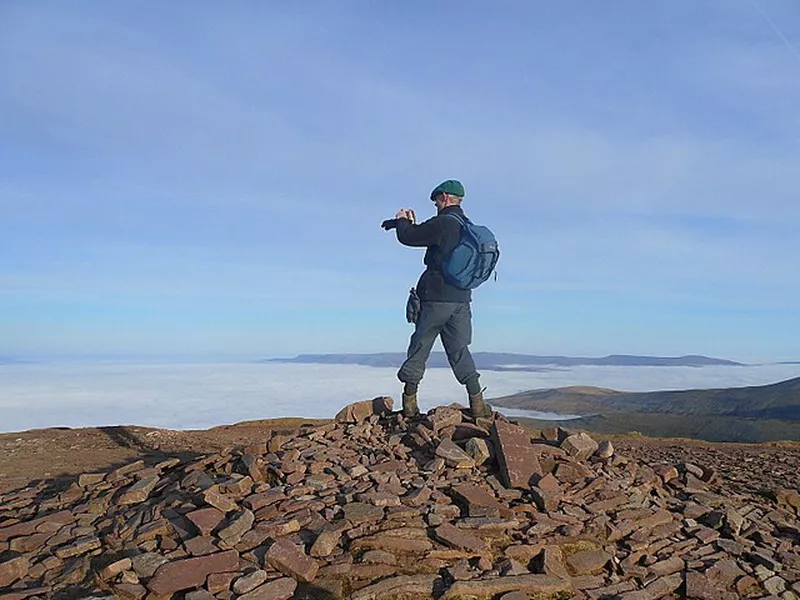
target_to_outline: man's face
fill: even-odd
[[[445,201],[445,195],[443,194],[438,194],[438,195],[434,197],[432,201],[433,201],[436,207],[438,213],[441,211],[444,205]]]

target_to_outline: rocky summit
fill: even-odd
[[[607,442],[561,428],[530,431],[496,413],[493,419],[472,419],[461,405],[442,406],[410,421],[393,410],[392,399],[383,397],[346,406],[330,424],[300,428],[295,436],[276,433],[261,443],[189,460],[173,459],[150,465],[137,461],[103,472],[81,474],[68,487],[55,490],[40,482],[0,497],[0,599],[98,599],[273,600],[300,598],[371,600],[427,598],[577,599],[610,600],[775,598],[800,600],[800,494],[796,488],[765,489],[755,493],[736,493],[727,486],[725,476],[707,463],[624,457]]]

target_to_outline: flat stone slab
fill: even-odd
[[[536,474],[542,477],[543,473],[538,458],[538,454],[531,443],[529,432],[523,428],[498,418],[492,425],[491,433],[497,455],[502,482],[506,487],[528,489],[531,477]]]
[[[141,503],[145,501],[157,484],[160,478],[155,475],[139,480],[122,493],[116,501],[119,505],[127,505]]]
[[[401,505],[400,498],[396,495],[386,492],[373,491],[368,493],[358,495],[357,497],[359,501],[378,507],[399,506]]]
[[[0,588],[8,586],[25,576],[28,572],[29,568],[29,562],[26,556],[19,556],[0,563]]]
[[[57,525],[56,529],[63,525],[73,522],[75,519],[70,511],[64,510],[31,520],[22,522],[7,526],[0,527],[0,543],[17,537],[30,535],[38,531],[42,531],[44,527],[51,523]]]
[[[401,502],[406,505],[412,507],[417,507],[421,506],[427,502],[431,495],[432,491],[429,487],[422,487],[410,492],[401,498]]]
[[[287,600],[293,596],[297,586],[297,582],[289,577],[284,577],[263,584],[251,591],[238,597],[237,600]]]
[[[684,570],[685,568],[685,562],[680,556],[673,556],[654,563],[648,567],[649,572],[657,576],[663,576]]]
[[[380,600],[384,598],[411,597],[417,596],[433,598],[440,579],[437,574],[424,575],[402,576],[392,577],[360,589],[350,595],[351,600]]]
[[[494,495],[484,488],[473,484],[464,484],[453,487],[452,491],[456,499],[466,506],[467,516],[472,517],[499,517],[503,512],[507,512],[504,505],[500,503]]]
[[[218,532],[218,537],[230,547],[234,546],[246,532],[250,530],[254,522],[254,515],[250,510],[245,509],[230,520],[229,524]]]
[[[206,536],[210,535],[213,530],[222,522],[225,516],[221,511],[213,507],[206,507],[190,512],[186,516],[197,528],[201,535]]]
[[[350,549],[369,548],[377,549],[406,554],[421,554],[433,549],[433,544],[426,538],[401,537],[387,534],[379,534],[356,539],[350,545]]]
[[[382,507],[378,507],[373,505],[361,502],[354,502],[346,504],[343,508],[344,519],[355,525],[379,521],[384,515],[384,511]]]
[[[265,562],[280,572],[294,579],[308,583],[312,582],[316,576],[319,568],[317,561],[314,558],[307,556],[297,545],[286,539],[281,539],[272,544],[265,555]]]
[[[264,492],[253,494],[245,498],[244,502],[251,510],[256,511],[262,508],[276,503],[286,499],[287,497],[282,488],[273,488]]]
[[[577,575],[593,574],[601,570],[611,558],[609,554],[601,550],[585,550],[573,554],[567,557],[566,562]]]
[[[455,441],[467,440],[471,438],[489,438],[489,431],[477,425],[462,422],[462,423],[456,425],[453,433],[452,438]]]
[[[342,534],[342,530],[332,530],[324,531],[319,534],[310,549],[310,554],[315,557],[327,557],[335,550],[341,540]]]
[[[267,573],[264,570],[258,569],[247,574],[239,576],[233,583],[233,591],[237,594],[245,594],[253,590],[265,582],[268,577]]]
[[[449,438],[444,438],[437,447],[435,452],[436,456],[442,458],[448,466],[459,468],[469,468],[475,466],[475,460],[470,456]]]
[[[430,427],[435,433],[449,426],[454,426],[460,424],[462,420],[462,414],[460,410],[452,407],[442,406],[435,409],[427,417],[427,422]]]
[[[155,572],[154,576],[147,582],[147,586],[153,593],[164,596],[168,596],[178,591],[199,587],[204,583],[209,574],[214,573],[237,571],[239,567],[239,553],[233,549],[228,551],[202,556],[171,561],[160,566]]]
[[[74,541],[73,543],[56,549],[55,554],[57,557],[62,559],[81,555],[101,547],[101,543],[98,537],[92,536],[85,536]]]
[[[462,581],[457,581],[446,591],[440,600],[457,600],[463,598],[485,599],[509,592],[516,591],[523,592],[540,600],[554,600],[567,597],[572,590],[571,581],[540,574],[530,574],[528,575],[506,576],[489,579]]]
[[[170,560],[158,553],[153,552],[149,552],[131,557],[131,564],[134,571],[139,578],[148,578],[152,577],[158,568]]]
[[[435,529],[434,534],[437,539],[446,545],[454,549],[475,552],[480,552],[488,548],[487,544],[480,538],[466,530],[460,529],[449,523],[444,523]]]

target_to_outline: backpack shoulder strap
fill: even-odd
[[[448,213],[444,216],[448,217],[452,217],[458,221],[461,226],[463,226],[470,221],[464,216],[463,217],[460,215],[456,213]]]

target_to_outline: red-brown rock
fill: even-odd
[[[18,556],[0,563],[0,588],[10,585],[26,575],[30,566],[27,557],[23,556]]]
[[[268,550],[265,557],[265,562],[282,573],[294,579],[308,583],[312,582],[316,576],[319,568],[317,561],[307,555],[297,546],[287,539],[281,539],[272,544]]]
[[[160,566],[147,584],[147,588],[157,595],[168,595],[178,591],[198,587],[204,583],[209,574],[236,571],[239,567],[239,555],[234,549],[222,552],[197,557],[174,560]]]
[[[457,501],[463,503],[466,508],[466,514],[470,517],[498,517],[503,513],[508,512],[507,508],[499,502],[495,496],[486,489],[473,484],[463,484],[454,487],[452,491]]]
[[[195,525],[202,536],[209,536],[215,528],[221,523],[225,516],[221,511],[213,507],[206,507],[188,513],[186,517]]]
[[[535,474],[543,475],[536,453],[530,442],[530,434],[523,428],[501,419],[496,419],[493,423],[491,432],[495,447],[501,475],[505,487],[528,488],[531,476]]]
[[[422,574],[410,576],[405,575],[389,578],[367,586],[356,591],[350,596],[351,600],[377,600],[385,598],[427,597],[434,598],[438,578],[437,574]]]
[[[434,534],[437,539],[449,547],[459,550],[464,550],[477,553],[487,549],[487,544],[483,540],[472,534],[449,523],[444,523],[435,529]]]
[[[405,554],[422,554],[432,549],[432,544],[427,538],[427,536],[420,536],[416,537],[385,534],[375,534],[377,535],[368,536],[354,540],[349,547],[352,549],[369,548],[380,549]]]
[[[116,500],[117,504],[122,505],[137,504],[145,501],[158,483],[160,478],[156,475],[153,475],[139,480],[122,493]]]
[[[48,524],[52,524],[56,525],[55,529],[50,529],[50,531],[56,530],[62,525],[70,523],[74,521],[74,517],[70,511],[65,510],[34,519],[29,521],[25,521],[4,527],[0,527],[0,543],[11,539],[17,537],[30,535],[45,528]]]
[[[444,460],[447,465],[457,468],[468,468],[476,465],[474,459],[470,456],[449,438],[444,438],[438,445],[435,452],[436,455]]]
[[[575,553],[567,557],[566,561],[570,568],[578,575],[591,574],[600,571],[607,563],[611,558],[609,554],[602,550],[583,550]]]
[[[447,406],[442,406],[434,409],[427,417],[427,424],[435,434],[446,427],[453,426],[460,424],[462,420],[462,414],[459,409]]]
[[[311,548],[310,554],[315,557],[325,557],[330,555],[338,545],[342,536],[341,530],[334,529],[330,529],[320,533]]]
[[[440,600],[455,600],[461,598],[491,598],[503,593],[511,591],[519,591],[524,592],[535,598],[541,598],[554,599],[558,597],[567,597],[572,591],[571,581],[540,574],[530,574],[528,575],[510,576],[469,581],[457,581],[446,591]]]
[[[237,600],[286,600],[292,597],[297,587],[297,582],[289,577],[283,577],[263,584],[251,591],[243,595],[238,596]]]
[[[586,433],[582,432],[567,437],[561,444],[561,448],[565,450],[568,454],[578,460],[586,460],[597,451],[599,446],[597,442]]]
[[[541,552],[534,561],[534,567],[536,572],[561,578],[566,578],[569,576],[564,562],[563,552],[559,546],[553,545],[547,545]]]
[[[390,413],[393,407],[393,399],[389,397],[385,396],[354,403],[343,408],[335,417],[336,422],[351,423],[359,423],[364,421],[372,415],[382,415]]]

